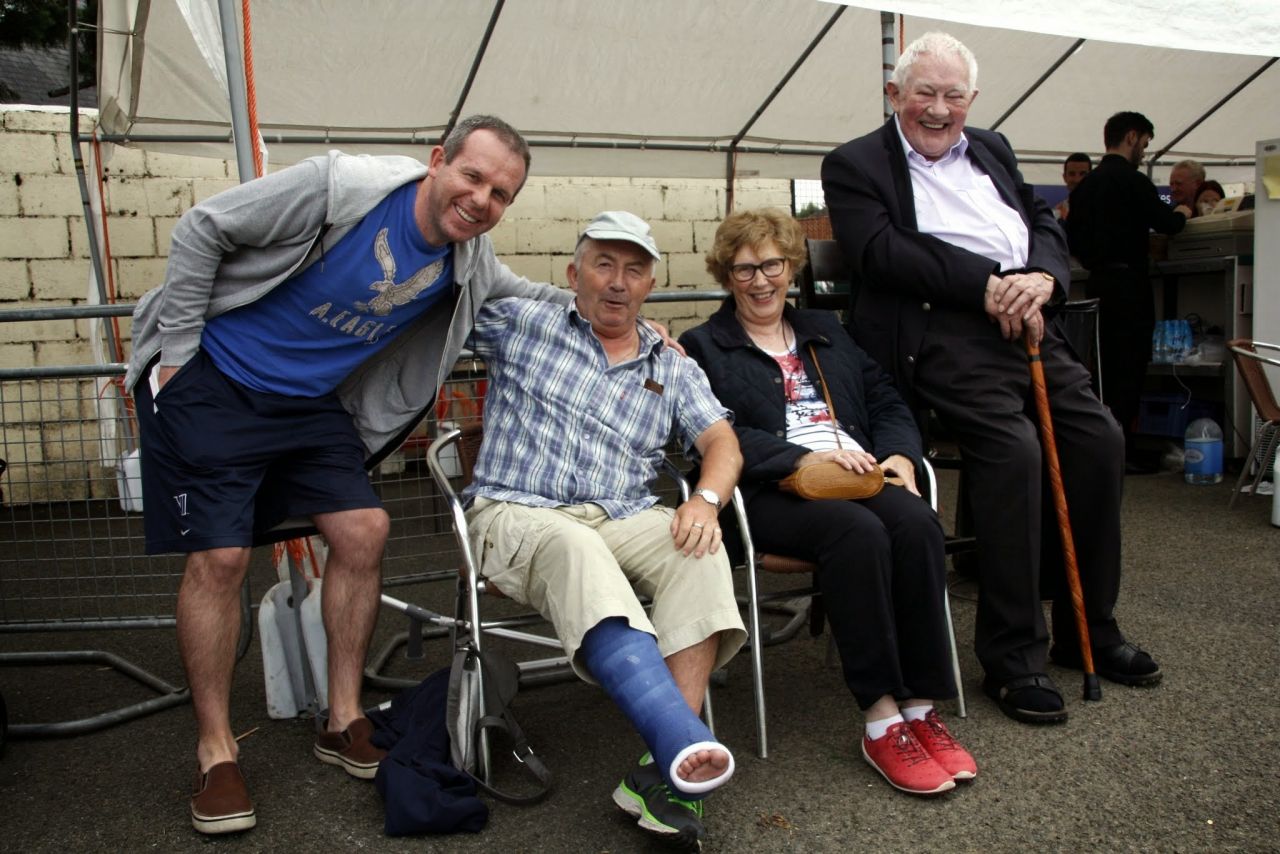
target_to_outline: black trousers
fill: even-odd
[[[1077,646],[1076,631],[1063,576],[1060,542],[1042,451],[1025,346],[1020,342],[1005,342],[985,316],[936,311],[918,356],[915,390],[923,404],[932,407],[959,446],[978,549],[979,598],[974,647],[986,674],[1000,682],[1045,669],[1048,636],[1041,599],[1052,597],[1054,642]],[[1092,645],[1107,646],[1123,641],[1113,615],[1120,582],[1120,507],[1123,470],[1123,438],[1118,425],[1090,388],[1090,376],[1052,327],[1040,346]]]
[[[816,580],[841,660],[844,677],[860,708],[866,710],[881,697],[943,699],[957,696],[950,664],[944,610],[945,575],[943,533],[936,516],[927,503],[902,488],[887,484],[879,495],[862,501],[810,501],[771,489],[763,490],[748,502],[747,512],[756,549],[817,562]]]
[[[1126,268],[1091,271],[1086,290],[1088,297],[1100,299],[1099,312],[1100,363],[1102,371],[1104,400],[1124,432],[1127,451],[1131,452],[1133,425],[1139,411],[1140,398],[1152,349],[1152,336],[1155,320],[1152,288],[1146,273]]]

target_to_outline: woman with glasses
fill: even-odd
[[[735,212],[719,226],[706,268],[729,294],[711,319],[681,336],[680,342],[703,367],[718,398],[731,411],[745,461],[740,484],[756,550],[813,561],[847,684],[864,716],[863,757],[895,787],[911,794],[937,795],[976,775],[974,759],[951,735],[934,707],[934,701],[956,697],[945,625],[943,532],[935,514],[916,488],[916,466],[923,452],[916,424],[888,375],[855,344],[832,312],[796,309],[786,303],[787,291],[805,262],[804,236],[797,221],[779,209]],[[877,466],[902,481],[863,501],[807,500],[778,489],[778,482],[798,468],[831,459],[850,471],[865,472]]]

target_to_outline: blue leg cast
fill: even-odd
[[[684,795],[701,795],[728,781],[734,770],[732,754],[717,741],[701,719],[691,709],[677,687],[652,635],[632,628],[623,617],[604,619],[585,634],[580,650],[584,664],[644,739],[669,786]],[[708,749],[723,750],[730,758],[729,765],[723,773],[709,780],[694,782],[681,780],[676,773],[678,766],[692,753]]]

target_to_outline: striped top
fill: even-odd
[[[699,364],[664,347],[660,338],[645,325],[639,323],[640,345],[636,358],[611,366],[589,323],[574,307],[514,298],[487,302],[479,312],[472,337],[474,351],[486,361],[490,379],[485,404],[485,436],[476,466],[474,482],[463,493],[468,504],[475,496],[542,507],[597,503],[614,519],[631,516],[658,502],[649,485],[655,480],[669,440],[675,435],[688,456],[697,437],[715,422],[732,416],[716,399]]]
[[[832,415],[823,397],[820,387],[811,382],[804,368],[794,345],[786,352],[767,352],[781,368],[786,405],[787,441],[817,451],[834,450],[839,447],[848,450],[862,450],[862,446],[842,428],[833,424]],[[835,441],[838,431],[840,445]]]

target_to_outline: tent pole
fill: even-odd
[[[989,130],[995,131],[1007,119],[1062,65],[1077,51],[1082,47],[1086,40],[1080,37],[993,123],[989,126]]]
[[[68,39],[67,44],[70,68],[70,140],[75,172],[84,214],[84,222],[87,228],[88,246],[99,302],[105,304],[110,302],[105,285],[106,280],[101,249],[96,228],[97,222],[89,196],[79,128],[79,37],[79,24],[77,18],[77,3],[73,0],[68,0]],[[117,352],[115,336],[110,323],[104,323],[103,327],[110,353]]]
[[[839,5],[833,13],[766,98],[731,141],[727,153],[726,179],[728,183],[726,198],[726,213],[732,213],[733,197],[733,184],[736,171],[736,155],[740,144],[754,124],[796,73],[846,10],[847,6]]]
[[[232,0],[218,0],[218,5],[229,92],[229,101],[239,177],[241,184],[256,178],[253,151],[254,141],[251,136],[247,104],[246,85],[238,35],[238,29]]]
[[[1150,175],[1157,160],[1166,155],[1173,147],[1218,110],[1259,76],[1277,62],[1277,58],[1272,57],[1212,106],[1174,138],[1161,150],[1150,158],[1148,164],[1148,174]]]
[[[447,138],[459,120],[460,116],[486,52],[506,0],[497,0],[491,13],[487,26],[472,62],[469,72],[458,99],[440,136],[441,143]]]
[[[726,153],[726,198],[725,216],[732,214],[734,205],[734,194],[736,175],[736,153],[731,147]]]
[[[882,77],[883,109],[885,122],[893,115],[893,109],[887,93],[887,86],[898,58],[895,29],[895,13],[880,11],[882,54]]]

